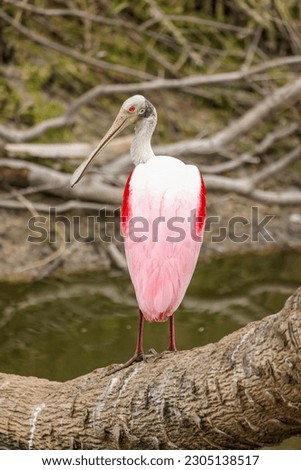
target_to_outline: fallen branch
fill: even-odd
[[[50,210],[54,210],[56,214],[59,214],[72,211],[73,210],[96,211],[98,212],[103,209],[99,203],[87,202],[74,200],[70,200],[66,202],[59,204],[48,204],[42,203],[32,202],[32,206],[36,211],[49,214]],[[11,210],[26,210],[25,205],[17,201],[11,200],[0,200],[0,207]],[[108,205],[106,203],[106,210],[112,210],[116,209],[116,206]]]
[[[279,67],[301,63],[301,56],[294,56],[276,59],[251,67],[247,70],[242,70],[234,72],[213,74],[211,75],[193,75],[188,77],[177,79],[157,79],[140,83],[101,85],[95,87],[86,92],[74,101],[69,107],[65,113],[58,117],[45,120],[25,130],[14,129],[7,126],[0,125],[0,135],[5,141],[14,142],[23,142],[34,139],[38,137],[49,129],[64,127],[72,123],[78,111],[81,107],[94,101],[101,96],[119,93],[141,93],[147,91],[162,89],[183,89],[200,85],[211,85],[236,81],[266,70]],[[280,105],[282,97],[285,101],[291,99],[297,99],[298,93],[300,93],[300,85],[301,79],[299,78],[294,81],[280,88],[273,93],[249,111],[246,115],[259,107],[262,115],[259,119],[269,114],[271,110],[275,109]],[[205,143],[200,144],[200,152],[207,152],[210,147],[204,138]],[[193,151],[198,152],[197,148],[199,143],[204,141],[194,140]],[[183,154],[183,145],[185,149],[186,141],[177,144]],[[268,110],[265,114],[263,104],[267,99]],[[274,97],[276,102],[273,106]]]
[[[301,145],[299,145],[296,147],[286,155],[280,159],[268,165],[262,170],[257,172],[257,173],[250,177],[253,185],[258,184],[258,183],[267,179],[276,174],[278,174],[284,169],[299,158],[301,153]]]
[[[279,170],[284,168],[299,158],[301,153],[301,146],[298,146],[281,159],[266,166],[261,172],[257,173],[253,176],[247,176],[243,178],[235,178],[220,176],[216,174],[220,171],[230,170],[239,166],[245,157],[242,155],[240,160],[228,162],[218,165],[213,165],[214,174],[208,174],[204,173],[205,181],[207,189],[216,190],[224,192],[232,192],[257,201],[269,204],[286,205],[299,205],[301,202],[301,191],[295,190],[287,190],[275,191],[263,190],[256,188],[256,184],[260,181],[265,180],[274,175]],[[126,154],[118,159],[104,166],[103,171],[107,173],[111,173],[121,172],[129,163],[129,157]],[[168,150],[164,151],[168,146],[154,147],[155,153],[168,154]],[[250,158],[250,154],[245,154],[246,159]],[[203,139],[201,142],[208,139]],[[199,165],[200,169],[203,166]]]
[[[19,157],[17,158],[31,157],[49,159],[72,159],[76,160],[82,158],[84,158],[93,151],[98,142],[86,143],[75,142],[73,143],[63,143],[55,144],[49,143],[45,144],[35,143],[6,143],[3,147],[5,154],[10,157]],[[132,139],[131,135],[120,137],[116,137],[102,153],[101,164],[107,163],[123,153],[125,149],[129,147]]]
[[[96,370],[87,375],[62,383],[31,377],[23,377],[7,374],[0,374],[0,447],[11,449],[231,449],[252,449],[274,445],[289,437],[301,433],[301,339],[301,289],[298,289],[279,313],[250,324],[226,337],[217,343],[187,351],[150,356],[146,361],[126,367],[115,365]]]
[[[0,159],[0,182],[2,178],[11,185],[22,186],[39,186],[43,184],[50,184],[52,187],[44,192],[51,194],[67,199],[72,199],[76,198],[82,200],[88,201],[107,202],[110,204],[120,204],[122,193],[122,189],[111,186],[103,182],[102,176],[93,174],[88,175],[85,179],[84,184],[80,184],[75,188],[70,188],[70,175],[36,164],[20,160],[6,159]]]
[[[190,151],[199,154],[208,154],[217,152],[225,146],[252,129],[262,120],[278,107],[293,103],[301,98],[301,77],[287,84],[276,90],[261,101],[243,115],[237,119],[232,121],[228,126],[211,137],[200,140],[198,139],[192,139],[188,141],[184,141],[165,146],[165,151],[172,152],[177,155],[181,155]]]
[[[8,24],[14,27],[20,33],[34,42],[42,46],[50,49],[63,55],[68,56],[80,62],[101,70],[106,70],[115,72],[123,76],[126,75],[145,80],[154,78],[153,75],[143,72],[137,69],[133,69],[125,66],[106,62],[102,60],[86,56],[73,49],[39,35],[31,30],[15,21],[11,16],[7,15],[4,11],[0,10],[0,18]]]
[[[78,143],[43,144],[29,143],[10,143],[4,144],[4,150],[7,155],[11,157],[25,158],[28,157],[75,160],[86,157],[96,146],[96,141],[92,144],[76,142]],[[260,155],[267,151],[276,141],[292,135],[299,127],[299,123],[292,123],[267,134],[263,140],[255,146],[254,150],[250,152],[246,152],[239,156],[231,155],[231,161],[211,165],[199,164],[198,167],[203,173],[210,174],[218,174],[235,169],[246,163],[258,163],[260,159],[255,155]],[[101,158],[96,164],[103,166],[114,160],[122,154],[128,167],[129,159],[128,153],[124,154],[125,149],[130,146],[133,136],[128,135],[123,137],[118,137],[113,140],[108,147],[103,150]],[[164,145],[155,147],[156,152],[165,154]],[[106,174],[110,171],[107,167]],[[124,169],[122,164],[120,170]]]
[[[19,143],[13,144],[9,143],[4,145],[4,150],[8,157],[22,158],[34,157],[40,159],[48,159],[76,161],[87,157],[92,152],[98,143],[88,144],[89,143],[35,144]],[[244,154],[229,161],[213,165],[198,165],[202,172],[210,174],[216,174],[235,169],[247,162],[250,163],[258,163],[259,159],[254,157],[253,153]],[[103,150],[100,161],[95,162],[96,165],[103,166],[113,161],[113,162],[124,153],[125,149],[129,147],[134,136],[130,135],[123,138],[117,138],[111,142],[109,146]],[[129,156],[125,153],[127,162],[129,164]],[[165,146],[160,146],[161,150]],[[109,174],[106,169],[106,174]]]
[[[243,178],[233,178],[209,175],[205,177],[206,183],[206,187],[209,189],[218,189],[224,191],[231,191],[245,196],[255,200],[269,204],[288,205],[299,205],[301,202],[301,191],[286,190],[278,191],[272,191],[257,189],[256,185],[260,182],[265,180],[282,170],[287,166],[300,158],[301,152],[301,145],[299,145],[286,155],[277,161],[265,166],[262,170],[251,176]]]
[[[120,205],[123,192],[122,188],[118,188],[105,182],[105,174],[101,175],[93,173],[89,174],[74,188],[70,188],[70,175],[32,163],[20,160],[6,159],[0,159],[0,182],[2,177],[5,181],[12,185],[23,186],[39,186],[45,184],[53,186],[44,191],[66,199],[72,199],[77,198],[80,200],[98,202],[102,204],[111,204]],[[233,192],[248,198],[269,204],[286,205],[299,205],[301,202],[301,191],[295,190],[270,191],[256,188],[256,183],[267,179],[299,158],[301,153],[301,144],[279,160],[268,165],[260,172],[252,176],[241,178],[234,178],[215,175],[205,175],[205,181],[207,189],[216,190],[224,192]],[[2,201],[2,208],[6,204],[13,201]],[[107,164],[105,171],[108,171]]]
[[[212,136],[201,139],[196,138],[165,145],[159,145],[153,147],[155,154],[160,155],[168,155],[179,156],[191,153],[198,155],[209,155],[215,153],[223,154],[226,146],[230,144],[240,137],[253,129],[262,120],[278,108],[298,100],[301,96],[301,77],[294,81],[278,89],[264,99],[236,120],[234,120],[226,127]],[[106,171],[115,173],[117,168],[119,172],[127,168],[129,159],[127,153],[105,166]],[[212,186],[214,184],[212,179]]]

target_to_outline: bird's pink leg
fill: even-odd
[[[144,318],[142,313],[139,309],[139,325],[138,334],[135,352],[133,356],[127,362],[123,364],[122,368],[128,367],[129,366],[135,362],[136,362],[140,361],[144,359],[143,348],[143,322]]]
[[[174,314],[170,316],[169,323],[169,345],[168,350],[172,351],[176,351],[177,350],[176,347],[175,333]]]
[[[143,322],[144,318],[142,313],[140,309],[139,311],[139,325],[137,341],[135,352],[134,356],[139,357],[137,356],[143,355]]]

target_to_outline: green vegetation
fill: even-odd
[[[300,53],[300,3],[296,0],[253,0],[228,2],[224,0],[204,1],[193,0],[168,2],[148,0],[140,2],[102,0],[101,4],[95,0],[89,0],[84,4],[79,0],[73,2],[74,7],[69,15],[45,15],[46,10],[54,7],[68,10],[69,6],[65,1],[54,3],[47,0],[31,3],[34,11],[18,7],[10,3],[4,3],[4,11],[15,23],[11,24],[0,18],[2,44],[1,48],[2,66],[0,72],[0,121],[24,128],[61,114],[72,100],[91,88],[100,84],[141,81],[141,77],[135,77],[135,70],[154,76],[170,78],[198,73],[211,73],[237,70],[248,60],[255,64],[271,58]],[[243,91],[238,98],[236,85],[208,87],[201,88],[199,96],[157,92],[149,93],[157,106],[163,100],[169,114],[161,116],[158,138],[161,142],[193,136],[205,126],[205,133],[220,128],[234,116],[250,105],[251,101],[260,96],[260,88],[265,91],[267,79],[257,86],[244,84]],[[82,138],[90,138],[106,127],[106,119],[101,119],[105,114],[105,108],[114,110],[116,98],[110,96],[99,99],[83,116],[79,116],[72,128],[47,132],[39,141],[70,141]],[[132,73],[119,72],[110,67],[111,64],[130,68]],[[184,117],[192,104],[201,111],[195,111],[191,120]],[[274,79],[279,72],[271,70],[265,77],[274,77],[273,83],[279,84],[283,78]],[[53,45],[67,47],[67,54],[53,50]],[[172,112],[180,103],[183,119],[176,113],[175,119]],[[82,55],[83,61],[70,56],[68,50]],[[99,61],[94,65],[85,64],[85,58]],[[49,42],[46,47],[40,41]],[[210,128],[206,125],[210,117]],[[19,31],[18,26],[26,30]]]

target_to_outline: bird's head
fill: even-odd
[[[71,186],[73,187],[83,176],[94,159],[111,140],[124,129],[130,125],[137,123],[141,118],[147,119],[156,114],[155,108],[153,106],[143,95],[134,95],[126,100],[122,105],[120,110],[111,127],[102,139],[99,144],[89,157],[76,169],[71,178]]]

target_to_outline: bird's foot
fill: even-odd
[[[143,352],[135,352],[135,354],[126,362],[122,365],[123,367],[124,368],[125,368],[131,365],[136,362],[140,362],[144,360],[145,358],[145,356]]]
[[[159,356],[159,354],[155,349],[151,348],[145,354],[142,352],[135,353],[130,359],[121,366],[122,368],[126,368],[133,364],[134,363],[143,361],[147,361],[155,358]]]
[[[145,358],[144,353],[142,352],[138,353],[136,353],[126,362],[122,364],[118,364],[114,365],[111,366],[111,370],[105,375],[107,376],[115,374],[115,373],[127,368],[128,367],[137,362],[143,361]]]
[[[133,364],[137,362],[143,361],[145,358],[144,353],[142,353],[144,352],[136,353],[126,362],[122,364],[118,365],[107,375],[111,375],[121,370],[125,369]]]

